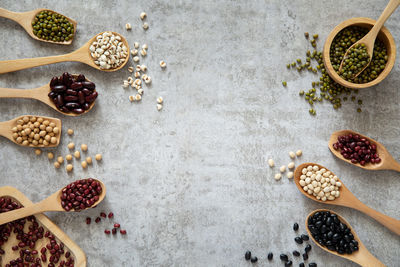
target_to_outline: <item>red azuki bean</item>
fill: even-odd
[[[42,247],[40,252],[43,254],[46,253],[46,249],[47,251],[46,247]]]
[[[104,233],[108,235],[111,233],[110,230],[106,229],[105,231],[104,229]]]
[[[101,220],[100,216],[99,218],[98,216],[95,220],[96,223],[99,223]]]
[[[126,235],[127,231],[125,230],[120,230],[120,232],[122,235]]]
[[[88,217],[86,219],[86,224],[90,225],[89,224],[91,223],[91,219],[92,218]]]
[[[349,135],[339,136],[336,143],[333,144],[333,148],[336,150],[340,150],[340,152],[345,159],[349,159],[353,164],[359,163],[362,167],[369,163],[375,164],[380,162],[380,160],[376,161],[379,156],[376,150],[376,145],[371,143],[368,139],[362,138],[358,135],[347,134]]]
[[[108,215],[108,218],[112,218],[114,215],[111,211]]]
[[[65,253],[65,257],[68,258],[70,257],[70,252],[69,251]]]
[[[120,224],[116,223],[114,224],[114,228],[120,228]]]
[[[100,215],[101,217],[106,218],[108,216],[103,212],[101,212]]]
[[[77,210],[84,209],[87,207],[90,207],[95,203],[86,199],[90,196],[90,191],[89,194],[85,194],[85,190],[83,190],[83,186],[87,186],[87,180],[89,179],[81,179],[83,180],[78,180],[68,185],[62,190],[66,195],[66,199],[62,201],[61,202],[62,207],[67,211],[73,208]],[[96,191],[94,192],[96,196],[100,195],[102,191],[101,190],[101,185],[100,188],[100,192]],[[96,184],[97,185],[98,181]]]
[[[117,229],[115,228],[112,229],[112,234],[115,235],[117,233]]]
[[[47,260],[47,258],[45,254],[42,254],[41,256],[41,260],[44,262],[48,261]]]

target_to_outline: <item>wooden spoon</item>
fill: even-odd
[[[94,41],[98,35],[103,34],[103,32],[98,34],[93,37],[84,45],[80,48],[70,53],[62,55],[45,57],[31,58],[12,60],[0,61],[0,74],[21,70],[34,67],[68,61],[79,62],[84,63],[96,69],[103,71],[109,72],[113,72],[118,70],[124,67],[129,60],[130,55],[130,51],[128,43],[124,37],[118,33],[112,32],[115,35],[119,35],[121,38],[121,40],[127,48],[128,53],[125,61],[121,65],[116,68],[110,69],[102,69],[94,63],[94,59],[92,57],[89,49],[91,45]]]
[[[15,141],[12,135],[13,135],[12,128],[17,126],[17,121],[21,119],[26,116],[30,117],[35,115],[24,115],[8,121],[2,122],[0,122],[0,136],[3,136],[7,138],[18,145],[27,147]],[[59,133],[56,137],[58,141],[54,144],[49,143],[49,145],[45,146],[42,144],[36,145],[38,146],[30,145],[28,146],[31,147],[55,147],[59,145],[61,137],[61,134],[62,124],[60,119],[48,117],[40,116],[34,116],[37,117],[41,117],[52,122],[54,122],[59,129]]]
[[[61,196],[63,188],[62,188],[47,198],[38,203],[31,206],[26,207],[12,211],[6,212],[0,214],[0,225],[16,220],[33,215],[49,211],[66,211],[61,204]],[[94,179],[100,183],[102,188],[102,192],[100,196],[98,201],[94,203],[91,207],[96,207],[104,198],[106,194],[106,187],[101,181]],[[69,211],[75,211],[73,208]]]
[[[348,130],[340,130],[342,131],[337,131],[332,134],[329,140],[329,145],[328,143],[329,148],[334,155],[339,158],[353,165],[364,169],[371,170],[394,170],[400,172],[400,163],[396,161],[382,144],[378,142],[371,138],[365,136],[354,131]],[[381,162],[377,164],[368,163],[364,166],[360,165],[359,163],[355,164],[351,163],[350,159],[346,159],[341,155],[340,150],[335,150],[332,145],[337,142],[339,136],[347,135],[349,134],[358,135],[362,138],[369,140],[377,146],[377,152],[381,158]]]
[[[71,44],[74,38],[68,41],[61,42],[57,42],[41,39],[39,38],[33,33],[32,22],[35,18],[36,15],[40,12],[45,10],[50,11],[54,13],[61,14],[51,10],[42,8],[26,12],[14,12],[6,10],[7,9],[0,8],[0,17],[2,17],[10,19],[20,24],[31,37],[37,40],[44,42],[59,44],[67,45]],[[74,37],[76,30],[77,26],[77,22],[74,20],[65,16],[73,25],[74,27]]]
[[[78,116],[86,113],[90,111],[93,107],[96,101],[92,102],[89,109],[80,114],[70,112],[68,113],[59,110],[47,94],[51,91],[50,87],[50,83],[43,86],[37,88],[31,89],[20,89],[4,88],[0,88],[0,98],[29,98],[38,100],[46,104],[57,111],[65,115],[70,116]],[[76,74],[71,74],[75,79],[78,75]],[[91,80],[86,79],[87,82]]]
[[[343,64],[351,48],[358,44],[365,44],[367,51],[369,55],[369,62],[365,65],[361,71],[354,75],[354,79],[356,77],[366,69],[369,65],[372,59],[374,46],[376,38],[381,29],[386,21],[394,11],[400,4],[400,0],[390,0],[388,4],[381,15],[376,23],[370,31],[366,35],[351,46],[348,48],[342,60],[339,68],[339,72],[342,70]]]
[[[348,222],[341,216],[334,212],[330,210],[324,209],[319,209],[312,212],[307,216],[305,224],[306,226],[306,230],[308,234],[315,244],[321,248],[326,251],[337,256],[347,259],[356,263],[362,266],[369,267],[373,267],[386,266],[370,253],[361,241],[354,230]],[[315,240],[310,231],[308,227],[308,222],[309,218],[317,212],[321,212],[322,211],[328,211],[333,214],[337,215],[339,220],[343,223],[350,229],[352,234],[353,234],[354,238],[358,243],[359,250],[354,252],[351,254],[340,254],[336,251],[332,251],[321,245]]]
[[[333,205],[337,205],[352,208],[358,210],[371,217],[398,235],[400,235],[400,221],[385,215],[369,207],[363,203],[352,194],[350,190],[346,187],[340,179],[339,180],[342,184],[339,190],[340,196],[332,200],[322,201],[304,191],[302,186],[299,184],[300,178],[302,174],[302,169],[310,165],[314,166],[315,165],[319,167],[320,169],[324,168],[329,171],[326,167],[315,163],[303,163],[296,168],[294,174],[294,180],[297,187],[300,192],[307,197],[311,199],[320,203]]]

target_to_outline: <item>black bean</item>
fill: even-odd
[[[293,228],[294,231],[296,231],[300,228],[299,227],[298,223],[294,223]]]
[[[246,251],[245,254],[245,258],[246,260],[250,260],[251,258],[251,252],[250,251]]]
[[[297,237],[294,239],[296,243],[301,244],[303,243],[303,239],[301,237]]]
[[[309,240],[309,236],[305,234],[302,234],[301,237],[304,241],[308,241]]]
[[[317,267],[317,264],[313,262],[314,263],[310,263],[309,266],[310,267]]]
[[[307,253],[303,253],[302,256],[304,261],[308,260],[308,254]]]
[[[293,262],[290,260],[285,263],[285,267],[287,267],[292,266]]]
[[[305,251],[307,254],[310,250],[311,251],[312,248],[310,244],[307,244],[306,248],[305,246]]]
[[[288,260],[288,256],[285,254],[280,254],[280,259],[283,261],[287,262]]]
[[[258,261],[258,258],[256,257],[252,257],[251,260],[252,263],[254,263]]]
[[[299,257],[300,256],[300,252],[296,250],[295,249],[292,253],[294,256]]]
[[[273,258],[273,253],[271,252],[267,254],[269,255],[267,256],[268,260],[272,260]]]
[[[299,267],[305,267],[304,263],[303,262],[299,264]]]

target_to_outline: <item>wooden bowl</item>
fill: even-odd
[[[395,43],[393,37],[389,31],[386,27],[382,27],[382,28],[377,37],[384,43],[387,50],[388,60],[385,68],[376,79],[367,83],[358,84],[350,82],[346,80],[339,76],[333,68],[330,58],[330,48],[333,40],[340,31],[350,26],[357,26],[369,29],[371,29],[376,22],[375,20],[368,18],[361,17],[359,18],[352,18],[348,20],[344,21],[335,27],[328,36],[325,42],[323,49],[323,58],[324,64],[328,74],[334,81],[343,86],[347,88],[359,89],[366,88],[373,86],[381,82],[389,74],[393,67],[395,62],[396,56],[396,48]]]

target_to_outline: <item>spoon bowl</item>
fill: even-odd
[[[323,49],[323,57],[324,65],[328,74],[334,81],[343,86],[347,88],[359,89],[366,88],[373,86],[379,83],[386,78],[392,69],[394,65],[396,57],[396,46],[393,37],[389,31],[386,27],[382,27],[377,36],[385,45],[387,52],[388,60],[386,64],[385,69],[381,72],[377,78],[367,83],[358,84],[350,82],[342,78],[334,69],[331,62],[330,57],[330,48],[334,39],[339,32],[348,27],[352,26],[356,26],[368,29],[369,30],[375,25],[376,21],[372,19],[368,18],[361,17],[359,18],[352,18],[348,20],[344,21],[338,25],[331,31],[326,40]]]
[[[371,217],[398,235],[400,235],[400,221],[383,214],[369,207],[362,202],[357,198],[354,195],[344,184],[338,177],[338,180],[342,184],[339,190],[340,196],[332,200],[323,201],[318,199],[312,195],[309,195],[303,188],[300,184],[300,177],[302,174],[302,169],[310,165],[319,167],[319,169],[325,168],[328,172],[330,170],[321,165],[314,163],[304,163],[296,167],[294,174],[294,181],[299,191],[305,196],[317,202],[330,205],[337,205],[352,208],[358,210]],[[330,172],[334,175],[332,171]]]
[[[30,117],[35,115],[24,115],[5,122],[0,122],[0,135],[4,137],[5,137],[13,142],[18,145],[26,147],[38,148],[42,148],[55,147],[59,145],[61,137],[61,134],[62,124],[60,119],[48,117],[40,116],[34,116],[37,117],[41,117],[52,122],[54,122],[59,129],[59,133],[57,136],[57,142],[54,144],[49,143],[49,145],[45,146],[42,144],[40,144],[36,146],[33,145],[25,146],[15,141],[12,135],[13,135],[12,128],[17,126],[17,121],[21,119],[26,116]]]
[[[59,44],[66,45],[70,45],[72,42],[74,40],[77,26],[77,22],[74,20],[64,15],[62,15],[73,24],[74,28],[74,36],[71,40],[67,41],[59,42],[51,41],[38,38],[33,32],[33,30],[32,23],[38,13],[42,11],[50,11],[54,13],[61,14],[52,10],[42,8],[26,12],[14,12],[6,10],[7,9],[0,8],[0,17],[4,17],[12,20],[16,22],[21,25],[30,36],[34,39],[44,42]]]
[[[122,69],[126,64],[129,60],[130,56],[130,50],[129,45],[125,38],[120,34],[115,32],[107,31],[116,35],[120,36],[123,43],[127,48],[127,56],[124,62],[119,66],[115,68],[109,69],[102,69],[97,65],[95,64],[90,52],[90,47],[93,42],[97,36],[103,34],[104,32],[97,34],[88,41],[88,42],[78,49],[70,53],[62,55],[36,58],[31,58],[12,60],[0,61],[0,74],[21,70],[34,67],[57,63],[62,62],[80,62],[88,65],[98,70],[109,72],[113,72]]]
[[[20,89],[4,88],[0,88],[0,98],[29,98],[38,100],[44,103],[52,108],[57,111],[67,116],[77,116],[88,113],[93,107],[96,101],[91,103],[89,109],[80,114],[75,113],[71,112],[67,113],[62,111],[58,109],[54,103],[48,95],[51,90],[50,87],[50,83],[43,86],[33,89]],[[79,75],[75,74],[71,74],[75,78]],[[90,80],[86,78],[86,81],[90,81]]]
[[[373,139],[351,130],[341,130],[333,133],[329,140],[328,146],[330,150],[336,157],[353,165],[364,169],[371,170],[394,170],[400,172],[400,164],[396,161],[382,144]],[[358,135],[362,138],[369,140],[376,145],[378,154],[381,159],[381,162],[377,164],[368,163],[363,166],[359,164],[355,164],[351,163],[351,160],[345,158],[341,155],[340,150],[334,150],[333,144],[337,142],[339,136],[347,135],[349,134]]]
[[[361,241],[356,233],[349,223],[340,215],[330,210],[324,209],[319,209],[311,212],[307,217],[305,222],[306,230],[312,241],[318,246],[322,249],[330,253],[354,262],[362,266],[372,266],[376,267],[381,266],[386,266],[382,263],[370,253]],[[328,211],[333,214],[337,215],[338,219],[343,223],[350,229],[352,234],[353,234],[354,238],[358,243],[359,250],[354,252],[351,254],[339,254],[338,252],[330,250],[318,243],[314,238],[308,227],[309,218],[317,212],[325,212]]]
[[[33,205],[29,206],[19,209],[7,212],[1,213],[0,216],[0,225],[16,220],[23,218],[40,213],[51,211],[62,211],[67,212],[62,206],[61,203],[61,197],[63,188],[62,188],[47,198],[40,202]],[[99,196],[99,200],[95,202],[92,206],[85,209],[84,210],[95,207],[105,198],[106,194],[106,187],[101,181],[97,179],[92,179],[99,182],[102,188],[102,192]],[[72,209],[68,211],[68,212],[76,210]]]

